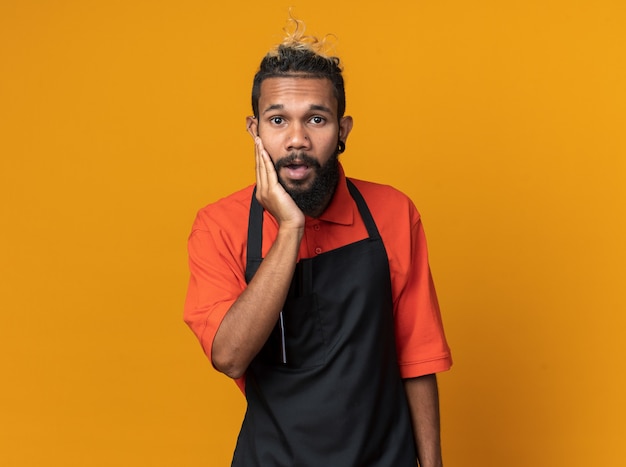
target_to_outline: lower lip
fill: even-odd
[[[283,168],[286,174],[286,178],[294,180],[302,180],[308,177],[311,171],[310,167],[302,166],[294,168],[286,167]]]

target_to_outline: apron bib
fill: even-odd
[[[279,323],[246,372],[246,395],[248,406],[236,447],[232,465],[242,467],[416,467],[416,454],[408,404],[397,364],[390,276],[386,251],[368,207],[355,186],[348,180],[348,187],[368,231],[368,238],[298,262]],[[251,280],[261,261],[263,210],[253,194],[249,222],[246,280]]]

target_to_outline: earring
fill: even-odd
[[[338,142],[338,153],[340,154],[344,152],[346,148],[345,142],[344,142],[340,140]]]

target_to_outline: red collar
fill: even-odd
[[[340,163],[339,165],[340,177],[334,194],[329,204],[323,213],[316,219],[323,221],[346,225],[352,225],[354,221],[354,201],[348,190],[344,170]],[[315,220],[308,217],[307,218],[307,222]]]

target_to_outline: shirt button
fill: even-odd
[[[322,249],[320,247],[316,247],[314,251],[315,251],[316,254],[320,254],[322,253]]]
[[[319,224],[315,224],[313,227],[313,228],[315,231],[319,231],[320,230],[320,226]]]

